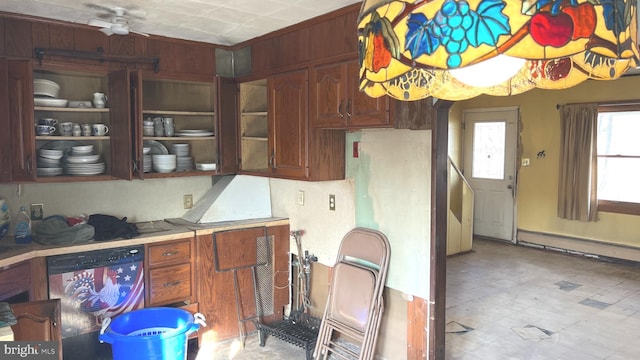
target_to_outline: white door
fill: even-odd
[[[514,231],[515,198],[518,108],[500,108],[498,109],[487,109],[465,110],[463,118],[464,126],[464,174],[474,191],[474,235],[510,241],[515,241]]]

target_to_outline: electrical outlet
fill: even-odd
[[[192,194],[185,194],[183,198],[184,205],[184,209],[191,209],[193,206],[193,198]]]
[[[304,191],[300,190],[298,190],[297,195],[297,204],[300,206],[304,206]]]
[[[31,216],[31,220],[42,220],[44,217],[43,204],[31,204],[30,207]]]
[[[329,210],[331,211],[335,211],[336,207],[335,195],[334,194],[330,194],[329,197]]]
[[[530,159],[528,158],[522,158],[521,162],[521,166],[525,167],[530,165]]]

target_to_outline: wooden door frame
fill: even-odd
[[[430,283],[429,310],[427,314],[427,337],[428,359],[440,360],[445,358],[445,329],[446,297],[446,269],[447,201],[448,155],[448,127],[449,111],[454,101],[438,100],[434,107],[434,113],[432,129],[431,182],[431,228],[430,251]]]

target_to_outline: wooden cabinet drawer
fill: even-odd
[[[184,264],[153,269],[149,271],[149,305],[162,305],[182,301],[191,300],[193,293],[192,274],[191,263]]]
[[[158,245],[150,245],[148,249],[148,264],[150,268],[167,265],[185,262],[189,262],[192,255],[192,243],[191,238],[174,242],[165,243]]]

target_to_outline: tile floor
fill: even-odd
[[[475,239],[472,253],[450,257],[447,263],[447,310],[446,359],[485,360],[629,360],[640,359],[640,265],[626,265],[610,263],[587,258],[513,245],[489,240]],[[257,359],[263,360],[278,359],[305,359],[304,350],[270,337],[265,347],[258,347],[257,335],[250,335],[243,349],[233,342],[220,343],[215,349],[201,349],[197,355],[189,358],[198,360]]]
[[[640,266],[617,264],[544,250],[521,247],[489,240],[474,240],[473,252],[449,258],[447,264],[447,311],[446,358],[471,360],[518,359],[588,360],[592,359],[629,360],[640,358]]]

